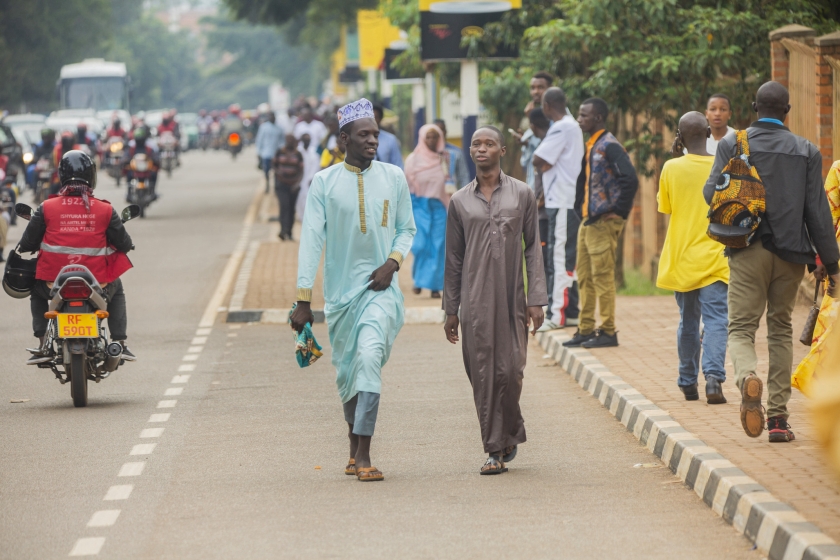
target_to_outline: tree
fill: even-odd
[[[346,21],[349,17],[354,17],[359,9],[375,9],[378,4],[377,0],[224,0],[225,4],[229,7],[235,19],[242,20],[257,24],[280,25],[287,23],[300,15],[305,15],[314,21],[322,17],[338,17]]]
[[[181,107],[185,103],[184,95],[188,87],[200,80],[200,74],[196,60],[197,45],[192,42],[184,32],[171,33],[162,22],[148,15],[143,15],[137,20],[129,19],[127,23],[119,28],[112,45],[105,56],[110,59],[125,62],[132,81],[132,110],[148,110],[171,106]]]
[[[104,38],[110,38],[110,0],[64,0],[60,2],[45,0],[28,0],[24,2],[0,2],[0,105],[16,109],[18,105],[26,103],[28,109],[42,110],[54,104],[56,99],[55,86],[61,67],[65,64],[79,61],[98,52]]]
[[[590,96],[604,97],[619,113],[639,116],[626,138],[626,145],[637,152],[637,162],[644,173],[650,155],[662,155],[661,137],[647,125],[655,118],[673,128],[676,117],[691,109],[702,109],[708,96],[716,91],[723,91],[732,98],[735,120],[742,125],[750,119],[748,102],[759,84],[769,79],[769,54],[768,31],[786,24],[798,23],[826,30],[830,25],[820,3],[796,0],[590,0],[583,2],[560,0],[559,7],[564,17],[528,29],[524,36],[522,53],[525,64],[545,64],[560,77],[569,98],[578,102]]]

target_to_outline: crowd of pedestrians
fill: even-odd
[[[508,151],[501,131],[482,125],[468,141],[469,155],[476,167],[476,178],[468,180],[464,151],[447,142],[445,121],[420,127],[417,145],[404,162],[397,138],[379,127],[385,111],[362,98],[338,111],[339,123],[328,122],[319,137],[311,110],[304,108],[299,122],[272,159],[281,201],[281,235],[291,235],[290,216],[282,207],[294,203],[291,187],[305,176],[306,160],[301,149],[322,148],[322,167],[331,171],[317,174],[303,226],[297,308],[290,322],[301,333],[310,314],[311,286],[325,240],[329,266],[326,290],[338,290],[326,308],[340,391],[350,432],[351,458],[345,471],[365,481],[385,478],[370,462],[370,443],[378,409],[381,371],[403,319],[401,299],[395,296],[391,279],[410,247],[414,260],[412,272],[415,294],[425,289],[443,302],[446,340],[463,344],[464,366],[472,386],[486,458],[480,474],[502,474],[527,437],[519,405],[529,333],[576,326],[565,347],[601,348],[619,346],[616,321],[616,257],[620,236],[631,213],[639,182],[631,159],[620,140],[608,130],[609,105],[595,96],[579,103],[575,119],[566,95],[549,74],[540,71],[530,80],[531,99],[524,111],[529,131],[513,136],[521,146],[526,183],[505,175],[499,163]],[[719,93],[709,97],[705,112],[689,111],[680,118],[671,156],[660,171],[658,210],[670,217],[658,269],[657,286],[673,291],[678,309],[676,381],[686,400],[699,401],[701,371],[708,404],[725,404],[726,352],[732,356],[735,382],[741,392],[740,419],[746,434],[757,438],[767,428],[771,443],[794,440],[787,412],[793,363],[791,313],[806,267],[827,287],[810,354],[797,370],[797,385],[804,388],[820,367],[821,345],[836,319],[838,306],[831,290],[840,279],[840,161],[822,185],[820,150],[783,125],[790,107],[787,89],[774,81],[759,87],[753,105],[757,120],[741,132],[730,127],[731,99]],[[762,406],[763,383],[756,368],[755,333],[764,313],[769,330],[768,409]],[[373,260],[362,250],[371,234],[378,258]],[[373,264],[382,264],[371,275],[352,279]]]

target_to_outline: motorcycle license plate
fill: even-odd
[[[61,313],[57,315],[58,337],[63,339],[74,338],[98,338],[99,334],[97,318],[95,314],[89,313],[81,313],[77,314],[71,313]]]

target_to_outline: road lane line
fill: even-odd
[[[191,343],[193,345],[202,345],[206,344],[208,336],[202,336],[200,337],[194,337]]]
[[[121,510],[101,510],[95,512],[87,524],[87,527],[109,527],[114,525],[117,519],[120,514]]]
[[[197,329],[196,334],[198,336],[207,336],[211,334],[212,329],[210,328],[201,328]]]
[[[174,388],[170,388],[166,389],[164,396],[176,396],[180,395],[183,391],[183,387],[178,387]]]
[[[118,477],[125,477],[140,476],[143,471],[145,466],[145,462],[129,462],[123,464],[118,474]]]
[[[177,405],[177,400],[173,399],[174,400],[162,400],[158,402],[157,408],[173,408]]]
[[[188,382],[191,375],[187,374],[185,375],[178,375],[174,376],[171,382],[173,384],[183,384]]]
[[[152,414],[150,417],[148,422],[166,422],[168,421],[170,417],[170,413],[160,413],[156,414]]]
[[[87,556],[98,555],[105,541],[105,537],[88,537],[78,539],[70,553],[69,556]]]
[[[151,454],[154,450],[157,444],[155,443],[148,444],[135,444],[130,452],[130,455],[146,455]]]
[[[188,354],[195,354],[199,353],[203,350],[203,346],[190,346],[187,351]]]
[[[218,312],[235,279],[250,239],[250,234],[258,211],[259,205],[263,198],[263,186],[259,186],[255,192],[245,217],[240,235],[235,248],[228,260],[216,289],[207,306],[198,326],[205,328],[213,326]]]
[[[194,364],[183,364],[179,366],[178,371],[181,372],[191,372],[195,370],[196,365]]]
[[[107,492],[102,501],[113,501],[124,500],[128,499],[133,489],[133,485],[115,485],[110,487]]]
[[[164,431],[164,428],[147,428],[142,430],[139,437],[142,438],[156,438],[161,436]]]
[[[182,359],[182,361],[195,361],[199,358],[199,354],[186,354]]]
[[[232,338],[237,337],[238,337],[238,333],[228,333],[228,335],[227,336]]]

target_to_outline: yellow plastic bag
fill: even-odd
[[[812,397],[814,377],[820,365],[825,359],[826,347],[825,343],[831,332],[838,329],[833,328],[837,320],[840,300],[832,298],[827,295],[822,300],[820,311],[814,331],[814,336],[810,351],[793,372],[791,379],[791,385],[801,391],[805,396]]]

